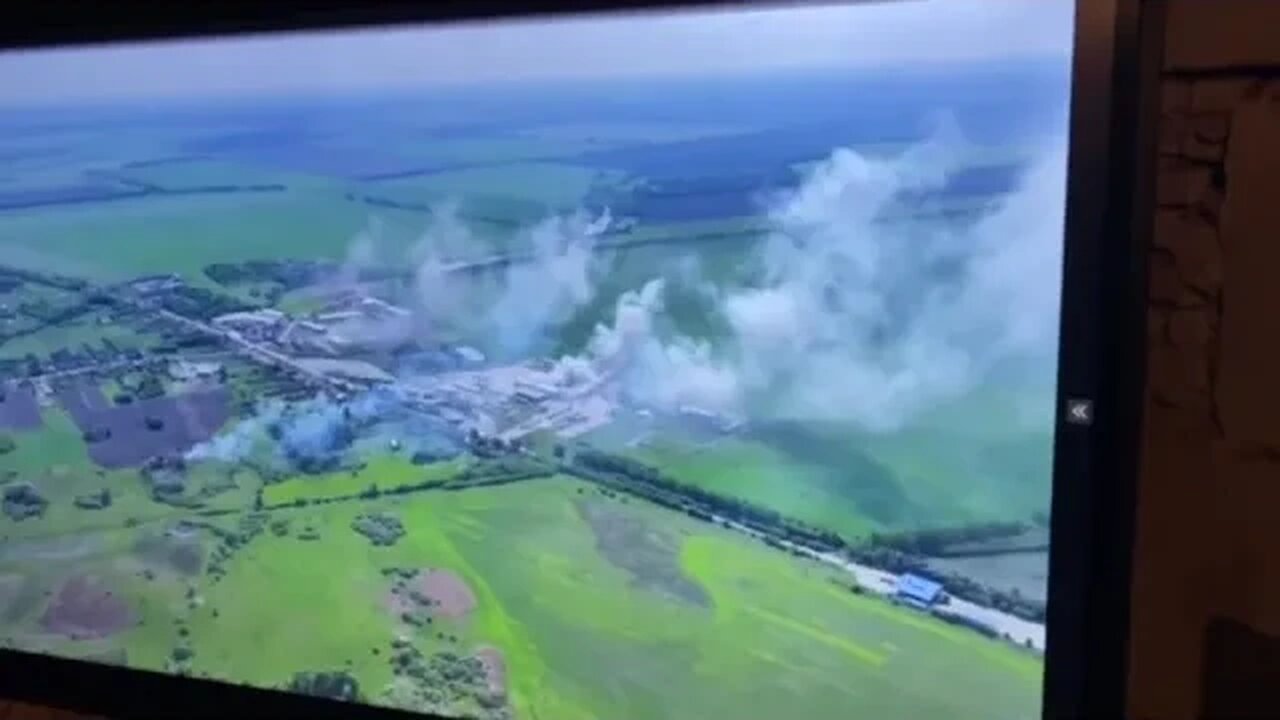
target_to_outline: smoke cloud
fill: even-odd
[[[528,235],[534,262],[511,265],[502,283],[503,291],[490,313],[502,352],[519,357],[532,349],[545,331],[588,302],[594,295],[595,283],[593,253],[597,237],[611,225],[611,213],[606,209],[594,220],[581,211],[565,216],[553,216],[536,225]]]
[[[838,150],[813,169],[796,189],[778,198],[770,214],[774,230],[760,252],[763,280],[754,287],[720,290],[716,311],[730,327],[729,338],[714,348],[699,340],[663,333],[663,282],[653,282],[619,299],[612,324],[598,327],[585,355],[594,368],[617,374],[629,396],[660,407],[696,406],[706,410],[774,419],[851,421],[871,431],[892,431],[936,404],[959,397],[987,379],[996,368],[1012,363],[1038,363],[1047,379],[1054,376],[1065,184],[1065,143],[1055,142],[1027,168],[1017,190],[970,227],[940,222],[883,223],[884,217],[944,186],[949,176],[962,168],[963,144],[945,127],[932,140],[894,159],[869,159],[849,149]]]
[[[596,218],[581,210],[544,219],[512,241],[514,248],[528,247],[528,261],[507,264],[498,281],[498,296],[485,311],[490,323],[484,335],[507,357],[520,357],[531,351],[549,328],[562,321],[593,298],[599,277],[599,265],[593,254],[598,237],[611,227],[612,217],[607,207]],[[435,209],[426,231],[409,255],[414,265],[414,294],[419,313],[425,318],[419,326],[427,329],[444,327],[467,311],[463,303],[473,279],[457,274],[458,266],[470,260],[477,260],[475,247],[482,246],[459,218],[457,203],[446,203]]]
[[[252,415],[234,425],[230,430],[192,448],[186,455],[188,460],[211,460],[235,462],[254,457],[281,467],[317,471],[335,468],[358,438],[375,432],[378,425],[397,424],[405,426],[406,446],[428,448],[439,455],[453,447],[428,420],[414,422],[397,394],[390,388],[379,387],[364,392],[344,401],[337,401],[322,395],[304,401],[287,404],[274,400],[261,403]]]
[[[696,261],[676,262],[674,272],[619,295],[610,318],[596,326],[581,353],[560,358],[556,369],[565,379],[610,381],[634,403],[666,410],[698,409],[751,420],[844,421],[878,433],[896,430],[939,404],[963,396],[996,374],[1020,367],[1034,369],[1050,400],[1057,346],[1066,156],[1065,140],[1050,142],[1027,166],[1016,189],[973,223],[933,220],[885,223],[885,217],[908,214],[964,167],[967,148],[952,127],[942,125],[932,139],[894,158],[872,158],[841,148],[812,168],[795,188],[774,198],[768,210],[772,231],[746,263],[761,270],[751,284],[719,287],[702,276]],[[594,218],[581,211],[546,219],[516,239],[530,250],[529,261],[502,267],[496,294],[485,309],[485,332],[509,358],[525,358],[546,334],[597,297],[602,273],[595,244],[612,223],[608,211]],[[373,425],[396,416],[395,394],[376,391],[340,405],[323,398],[288,406],[269,402],[229,432],[191,450],[191,459],[237,459],[247,456],[266,432],[276,440],[275,453],[295,465],[328,466]],[[462,297],[476,279],[456,271],[459,258],[475,257],[476,241],[459,217],[456,204],[439,207],[408,258],[414,263],[415,337],[432,338],[438,328],[468,312]],[[724,337],[700,338],[679,334],[666,302],[676,289],[707,298]],[[371,255],[376,225],[352,248],[347,266],[361,266]],[[440,436],[440,447],[450,444],[443,429],[423,427],[424,436]]]
[[[272,400],[260,403],[253,415],[235,424],[227,431],[194,446],[186,454],[186,459],[191,461],[208,460],[226,462],[236,462],[251,456],[259,444],[265,442],[269,435],[269,428],[277,422],[284,412],[285,406],[279,401]]]

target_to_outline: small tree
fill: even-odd
[[[0,435],[0,455],[11,453],[16,449],[16,443],[12,437],[8,435]]]

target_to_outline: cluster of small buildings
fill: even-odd
[[[389,322],[407,321],[411,315],[408,310],[376,298],[363,296],[354,298],[345,298],[331,304],[323,311],[303,317],[294,317],[273,308],[225,314],[214,319],[213,324],[217,327],[235,332],[245,339],[254,342],[270,342],[295,353],[305,355],[340,356],[360,346],[369,328],[383,327]]]
[[[531,362],[521,364],[438,374],[410,385],[410,391],[418,402],[460,430],[472,430],[507,441],[514,441],[541,430],[554,432],[562,436],[577,435],[608,422],[616,404],[607,397],[604,386],[557,372],[554,364]]]
[[[176,360],[169,363],[168,370],[169,376],[176,381],[192,383],[210,381],[218,379],[223,369],[222,364],[214,361],[202,361]]]

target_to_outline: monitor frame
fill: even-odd
[[[1163,3],[1137,0],[1076,0],[1058,387],[1051,516],[1046,667],[1042,705],[1045,720],[1123,717],[1126,712],[1130,577],[1145,374],[1146,250],[1152,216],[1158,77],[1163,35]],[[268,3],[72,3],[26,3],[19,21],[0,24],[0,52],[45,46],[78,45],[299,30],[320,30],[584,12],[646,11],[688,7],[742,7],[734,0],[471,0],[462,4],[396,0],[278,0]],[[219,681],[176,676],[0,648],[0,697],[112,717],[187,717],[429,718],[433,716],[333,701]],[[1093,422],[1083,426],[1067,420],[1069,398],[1093,401]]]

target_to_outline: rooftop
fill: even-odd
[[[942,585],[935,581],[910,573],[906,573],[898,577],[895,593],[901,598],[925,605],[931,605],[939,600],[942,592]]]

